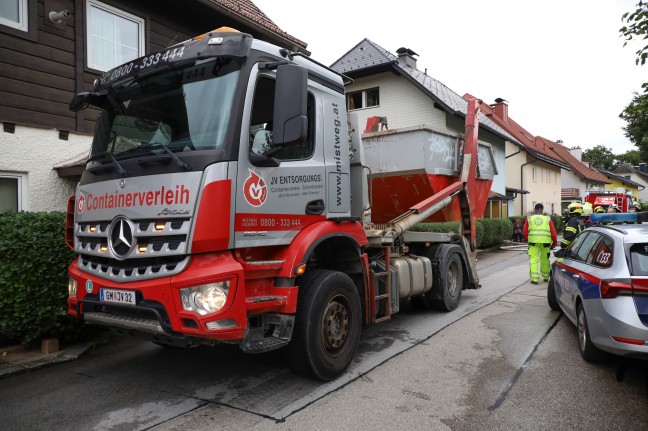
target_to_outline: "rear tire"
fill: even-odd
[[[553,279],[553,275],[551,275],[548,283],[547,292],[547,300],[549,305],[552,310],[557,311],[561,311],[560,307],[557,301],[556,296],[555,287]]]
[[[285,351],[285,356],[291,369],[297,374],[327,381],[332,380],[344,372],[352,360],[359,344],[362,320],[361,304],[358,292],[355,285],[349,276],[340,272],[329,270],[310,270],[296,282],[299,287],[297,310],[292,339]]]
[[[578,305],[577,314],[578,343],[580,352],[584,360],[588,362],[603,362],[607,357],[607,353],[597,348],[592,343],[585,313],[582,303]]]
[[[448,258],[440,263],[438,270],[435,272],[434,283],[438,293],[442,298],[431,301],[432,308],[443,311],[451,311],[457,308],[459,304],[464,284],[463,276],[464,276],[462,259],[456,252],[449,255]]]

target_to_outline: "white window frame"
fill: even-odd
[[[373,87],[365,89],[356,91],[350,91],[347,95],[347,104],[352,94],[361,93],[362,95],[362,106],[358,108],[358,107],[351,109],[349,107],[349,111],[354,111],[364,109],[368,109],[380,107],[380,91],[379,87]],[[376,90],[378,94],[378,98],[379,102],[377,105],[367,106],[367,92],[372,90]]]
[[[27,177],[25,174],[10,172],[0,172],[0,178],[17,179],[17,212],[29,210],[26,206],[27,198]]]
[[[537,181],[536,176],[536,168],[534,167],[532,167],[531,172],[531,179],[534,183],[535,182]]]
[[[13,21],[0,17],[0,25],[6,26],[27,32],[28,30],[28,0],[19,0],[19,6],[18,10],[19,20],[18,22]]]
[[[136,16],[96,0],[86,0],[86,61],[89,68],[102,71],[106,71],[120,64],[116,64],[108,68],[95,64],[91,63],[91,57],[92,47],[90,34],[91,22],[91,11],[92,7],[100,9],[117,16],[135,22],[139,26],[138,54],[135,58],[141,57],[145,55],[145,22],[144,18]]]

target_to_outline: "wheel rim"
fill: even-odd
[[[448,268],[447,285],[449,295],[453,297],[457,295],[458,285],[459,266],[455,261],[451,261]]]
[[[578,328],[579,346],[582,352],[584,350],[587,340],[587,336],[586,327],[585,316],[584,312],[581,311],[578,315]]]
[[[322,320],[322,338],[323,344],[326,350],[330,355],[334,356],[339,353],[344,346],[348,337],[350,324],[349,311],[349,307],[347,301],[342,297],[339,296],[334,298],[327,304]]]

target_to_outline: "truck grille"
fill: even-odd
[[[182,271],[187,265],[189,261],[189,256],[176,256],[163,258],[141,259],[136,259],[121,261],[113,259],[81,254],[78,261],[78,266],[80,270],[108,279],[118,282],[127,282],[174,275]]]
[[[115,248],[110,249],[111,244],[114,248],[117,234],[121,235],[120,231],[111,226],[111,221],[99,221],[76,223],[75,230],[75,250],[80,256],[78,267],[83,271],[119,282],[125,282],[155,278],[177,274],[185,268],[189,260],[187,255],[189,231],[191,226],[191,218],[165,220],[161,219],[135,220],[128,221],[128,243],[128,247],[124,247],[124,241],[120,244],[119,253],[115,254]],[[111,241],[111,230],[113,236]]]

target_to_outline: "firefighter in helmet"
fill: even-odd
[[[532,284],[538,284],[539,279],[538,274],[538,262],[540,262],[540,271],[544,281],[549,281],[550,271],[549,257],[551,249],[557,244],[557,235],[551,218],[543,213],[544,208],[542,203],[537,203],[534,208],[534,213],[525,220],[524,231],[524,237],[528,240],[529,269],[529,273]]]
[[[618,213],[622,212],[621,211],[620,207],[616,204],[610,204],[607,209],[607,213],[613,214]],[[621,222],[613,222],[611,221],[603,224],[611,225],[615,225],[624,224]]]
[[[583,212],[581,217],[584,224],[586,228],[592,226],[592,222],[590,221],[590,217],[593,212],[592,204],[586,201],[583,205]]]
[[[567,210],[568,218],[563,233],[563,238],[560,245],[563,251],[569,246],[577,235],[585,229],[585,225],[581,219],[583,212],[583,206],[580,202],[576,202],[569,205]]]
[[[606,213],[607,212],[604,206],[597,206],[593,208],[593,213],[598,214]],[[599,222],[594,222],[590,221],[590,226],[593,226],[598,225],[601,223]],[[590,227],[589,226],[585,226],[588,227]]]
[[[633,201],[629,207],[629,212],[636,213],[642,212],[641,211],[641,206],[639,202],[637,201]],[[638,220],[636,221],[634,221],[633,224],[641,224],[642,222]]]

